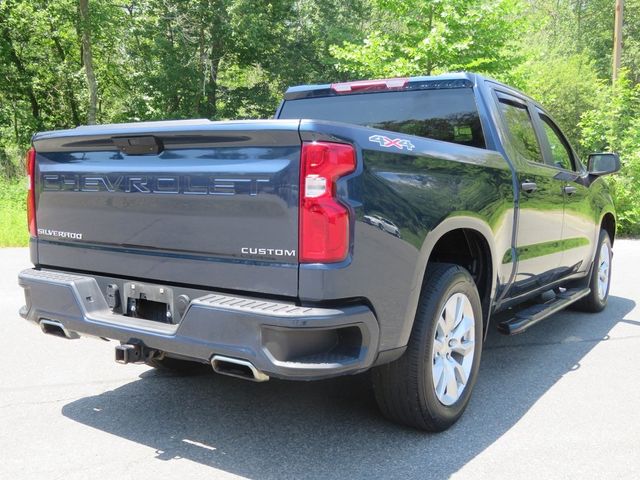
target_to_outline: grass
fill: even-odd
[[[7,180],[0,177],[0,247],[6,247],[27,246],[28,242],[28,235],[26,217],[26,179],[23,177],[12,180]]]

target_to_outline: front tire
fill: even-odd
[[[611,275],[612,245],[608,232],[604,229],[600,231],[599,240],[589,281],[590,293],[574,304],[575,308],[582,311],[594,313],[600,312],[606,307],[609,294]]]
[[[467,270],[457,265],[436,263],[428,267],[412,332],[407,349],[401,358],[388,364],[377,367],[371,372],[376,399],[382,413],[388,418],[396,422],[419,429],[434,432],[445,430],[458,420],[468,404],[479,369],[483,336],[481,303],[475,283]]]

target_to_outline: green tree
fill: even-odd
[[[589,151],[615,149],[621,153],[625,173],[613,179],[623,232],[640,232],[640,200],[635,192],[639,189],[640,159],[638,84],[640,80],[640,0],[625,0],[623,64],[626,68],[624,78],[614,89],[610,84],[614,7],[612,0],[133,0],[121,3],[110,0],[1,0],[0,9],[0,176],[14,176],[23,171],[20,162],[33,132],[74,126],[94,121],[98,123],[200,117],[214,119],[271,117],[287,86],[304,83],[324,83],[358,78],[435,74],[445,71],[469,70],[488,74],[518,87],[540,101],[562,126],[583,158]],[[94,79],[87,82],[88,65],[93,67]]]
[[[76,3],[70,0],[30,1],[8,0],[0,3],[0,137],[0,148],[6,149],[15,144],[24,145],[36,130],[70,127],[85,121],[80,108],[81,96],[77,93],[85,91],[79,71],[79,47],[75,22],[77,18],[76,13]]]
[[[428,75],[445,71],[469,70],[490,73],[503,71],[511,66],[516,59],[509,47],[511,39],[515,37],[519,27],[518,2],[514,0],[487,1],[483,0],[374,0],[372,17],[367,28],[369,32],[363,42],[345,42],[341,45],[332,47],[331,51],[336,58],[340,69],[359,77],[372,77],[414,75]]]
[[[606,105],[607,108],[597,107],[584,113],[580,125],[582,132],[582,143],[585,150],[591,152],[614,151],[619,153],[623,161],[623,167],[620,174],[612,177],[609,181],[614,190],[619,223],[621,232],[634,235],[640,235],[640,203],[637,193],[640,189],[640,115],[640,85],[632,82],[628,71],[624,69],[614,88],[607,88],[602,91],[601,105]]]

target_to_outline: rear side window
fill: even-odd
[[[485,142],[473,91],[467,87],[454,89],[422,90],[369,93],[289,100],[284,103],[279,118],[288,119],[300,118],[343,122],[471,146],[485,148]]]
[[[508,129],[511,135],[512,143],[517,152],[526,159],[534,162],[543,163],[543,158],[533,125],[529,111],[527,107],[516,102],[512,102],[500,97],[499,104],[500,108]]]

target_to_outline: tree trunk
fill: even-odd
[[[80,122],[78,107],[72,85],[69,76],[67,68],[63,68],[64,88],[64,95],[67,99],[72,116],[72,119],[74,126],[78,126]],[[56,51],[60,61],[63,65],[66,60],[66,54],[62,45],[57,37],[54,25],[50,22],[50,30]]]
[[[81,34],[82,60],[84,65],[89,92],[89,106],[87,114],[87,123],[91,125],[96,123],[96,116],[98,99],[97,88],[97,84],[93,68],[93,63],[91,41],[88,0],[79,0],[79,9],[81,24]]]
[[[214,51],[210,59],[209,72],[209,79],[206,88],[206,104],[203,112],[206,118],[217,120],[217,103],[218,89],[217,80],[219,67],[221,58],[217,56],[219,54]]]
[[[13,118],[14,132],[15,140],[16,144],[18,144],[20,139],[19,135],[18,118],[18,111],[16,106],[16,102],[14,100],[13,105]]]
[[[618,78],[621,65],[622,45],[623,12],[624,6],[624,0],[616,0],[615,5],[614,42],[612,60],[612,83],[615,84]]]
[[[205,38],[208,45],[206,49],[208,57],[205,106],[201,109],[201,113],[207,118],[214,120],[218,119],[218,113],[217,106],[219,94],[218,76],[221,63],[227,50],[227,46],[225,40],[225,34],[229,22],[226,3],[224,0],[205,1],[202,4],[208,13],[205,22]]]
[[[429,7],[428,29],[428,33],[430,36],[433,28],[434,14],[434,7],[432,3]],[[433,66],[433,56],[430,51],[427,61],[425,74],[428,76],[432,74]]]
[[[201,24],[199,30],[199,54],[198,71],[201,76],[201,81],[202,89],[201,94],[198,94],[196,98],[196,106],[195,108],[198,113],[200,113],[202,100],[206,97],[206,91],[207,81],[208,75],[206,66],[207,64],[207,58],[205,46],[205,29],[203,24]]]

